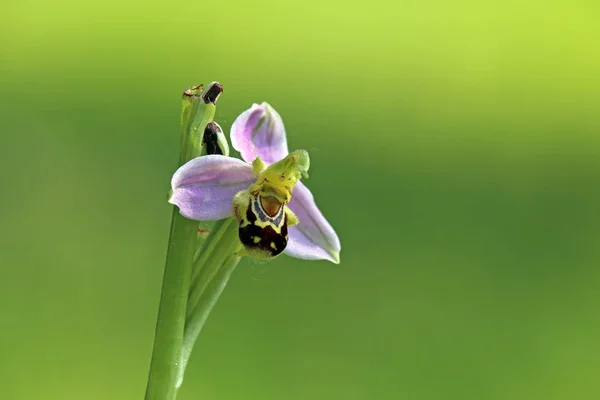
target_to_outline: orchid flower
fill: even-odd
[[[255,104],[236,119],[232,126],[230,135],[233,148],[239,152],[243,160],[222,155],[214,154],[195,158],[180,167],[172,177],[172,193],[169,202],[178,206],[182,215],[188,219],[208,221],[234,217],[239,225],[239,237],[244,248],[238,254],[260,259],[272,258],[282,252],[293,257],[312,260],[323,259],[339,264],[340,242],[337,234],[318,208],[311,192],[299,179],[308,177],[309,157],[307,151],[299,150],[289,153],[284,125],[280,115],[267,103]]]

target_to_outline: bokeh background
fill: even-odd
[[[180,93],[190,85],[218,80],[225,86],[215,118],[227,131],[236,116],[254,102],[269,101],[284,118],[291,148],[309,149],[313,161],[308,184],[342,240],[342,263],[304,262],[283,256],[267,264],[243,260],[205,327],[193,356],[180,399],[512,399],[600,399],[600,111],[600,4],[596,1],[399,1],[341,2],[226,1],[194,2],[11,0],[0,5],[0,206],[0,399],[141,399],[145,391],[171,214],[165,195],[177,163]]]

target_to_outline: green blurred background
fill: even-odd
[[[284,256],[266,264],[244,259],[207,323],[192,358],[180,399],[600,399],[600,160],[600,4],[596,1],[476,1],[266,2],[22,1],[9,0],[0,5],[0,173],[2,178],[0,252],[0,399],[141,399],[145,391],[170,221],[170,208],[164,199],[177,161],[180,94],[189,85],[219,80],[226,89],[219,101],[216,120],[228,131],[236,116],[254,102],[269,101],[284,118],[291,148],[309,149],[312,158],[309,185],[342,241],[342,263],[304,262]]]

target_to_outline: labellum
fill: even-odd
[[[266,259],[274,257],[280,254],[285,249],[288,239],[288,218],[284,208],[286,208],[277,198],[269,196],[264,197],[257,193],[257,194],[247,196],[247,202],[244,206],[245,210],[239,209],[236,215],[239,215],[239,237],[248,254],[260,259]]]

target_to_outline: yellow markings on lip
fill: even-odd
[[[273,242],[271,242],[270,247],[275,250],[277,249],[275,243]]]
[[[261,241],[261,238],[257,236],[253,237],[253,241],[256,245],[257,244]]]
[[[259,227],[261,228],[272,227],[275,232],[280,233],[281,231],[281,226],[279,226],[279,227],[268,221],[262,221],[258,220],[254,222],[254,225]]]

